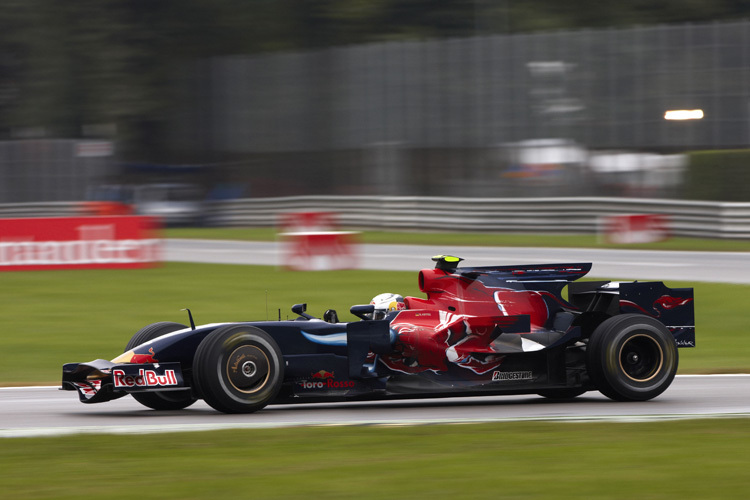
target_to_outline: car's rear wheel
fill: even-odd
[[[161,411],[177,410],[185,408],[191,405],[197,401],[189,388],[184,390],[145,392],[136,392],[132,393],[133,398],[144,406]],[[137,346],[168,333],[187,328],[186,326],[178,323],[170,322],[159,322],[147,326],[138,331],[130,340],[125,348],[125,352]]]
[[[654,318],[638,314],[623,314],[608,319],[599,325],[590,337],[587,349],[587,364],[591,380],[600,392],[612,399],[623,401],[642,401],[654,398],[667,389],[674,379],[678,365],[678,352],[673,336],[663,324]]]
[[[274,400],[280,390],[284,377],[284,367],[282,353],[276,342],[265,332],[255,327],[242,325],[228,325],[219,328],[207,336],[201,343],[196,351],[193,366],[194,381],[199,393],[210,406],[219,411],[227,413],[250,413],[261,409]]]

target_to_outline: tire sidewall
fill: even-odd
[[[590,371],[595,384],[601,392],[611,398],[619,400],[648,400],[662,393],[672,382],[676,373],[678,362],[677,346],[669,330],[659,321],[647,316],[633,314],[613,317],[602,323],[593,333],[589,344],[590,354]],[[621,359],[624,346],[638,337],[645,337],[657,347],[661,357],[659,369],[645,380],[638,380],[631,377],[625,372]]]
[[[133,335],[127,344],[124,351],[125,352],[147,342],[172,332],[187,328],[187,326],[179,323],[165,321],[147,325]]]

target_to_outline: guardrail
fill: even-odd
[[[328,196],[298,196],[294,197],[256,198],[214,202],[208,208],[209,219],[213,225],[230,226],[271,227],[277,225],[279,214],[294,211],[328,211],[338,213],[342,227],[377,230],[402,230],[541,233],[597,233],[602,216],[630,214],[660,214],[666,216],[670,234],[676,236],[734,239],[750,239],[750,203],[740,203],[596,197],[566,198],[460,198],[438,197]],[[65,216],[80,215],[78,202],[45,203],[0,204],[0,218]]]
[[[597,233],[602,216],[629,214],[661,214],[667,216],[670,235],[711,238],[750,238],[750,203],[730,203],[670,200],[592,197],[574,198],[504,198],[392,197],[370,196],[299,196],[291,197],[247,199],[219,202],[212,206],[213,217],[220,226],[275,226],[279,213],[291,211],[330,211],[338,213],[341,225],[345,227],[381,230],[418,230],[441,231],[565,233]]]
[[[14,203],[0,204],[0,218],[16,218],[39,217],[56,217],[79,216],[83,214],[80,206],[80,202],[39,202],[37,203]]]

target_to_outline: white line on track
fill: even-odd
[[[578,416],[554,416],[507,418],[461,419],[430,419],[402,421],[404,422],[368,420],[333,423],[307,422],[284,422],[188,424],[104,426],[58,427],[0,429],[0,438],[43,437],[51,437],[82,434],[106,434],[121,435],[198,432],[235,429],[240,430],[251,430],[296,427],[349,427],[356,426],[379,427],[395,427],[425,425],[451,425],[462,424],[507,423],[521,421],[572,423],[601,422],[620,423],[633,423],[656,422],[679,420],[738,418],[750,418],[750,413],[712,413],[707,414],[639,415],[600,415]]]

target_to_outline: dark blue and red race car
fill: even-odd
[[[695,347],[693,289],[667,287],[661,282],[573,282],[588,273],[592,264],[563,264],[475,267],[458,267],[461,258],[437,255],[435,267],[419,272],[419,287],[426,298],[381,294],[368,305],[354,305],[350,311],[361,320],[347,323],[338,322],[336,312],[329,309],[321,320],[307,314],[304,303],[293,306],[296,320],[226,323],[196,326],[165,322],[150,325],[135,333],[122,354],[111,360],[66,364],[63,368],[62,389],[77,391],[83,403],[104,402],[130,394],[140,403],[156,410],[177,410],[203,399],[216,410],[229,413],[254,412],[269,404],[312,401],[512,394],[537,394],[550,398],[571,398],[594,389],[617,401],[643,401],[659,396],[671,384],[678,366],[678,347]]]

